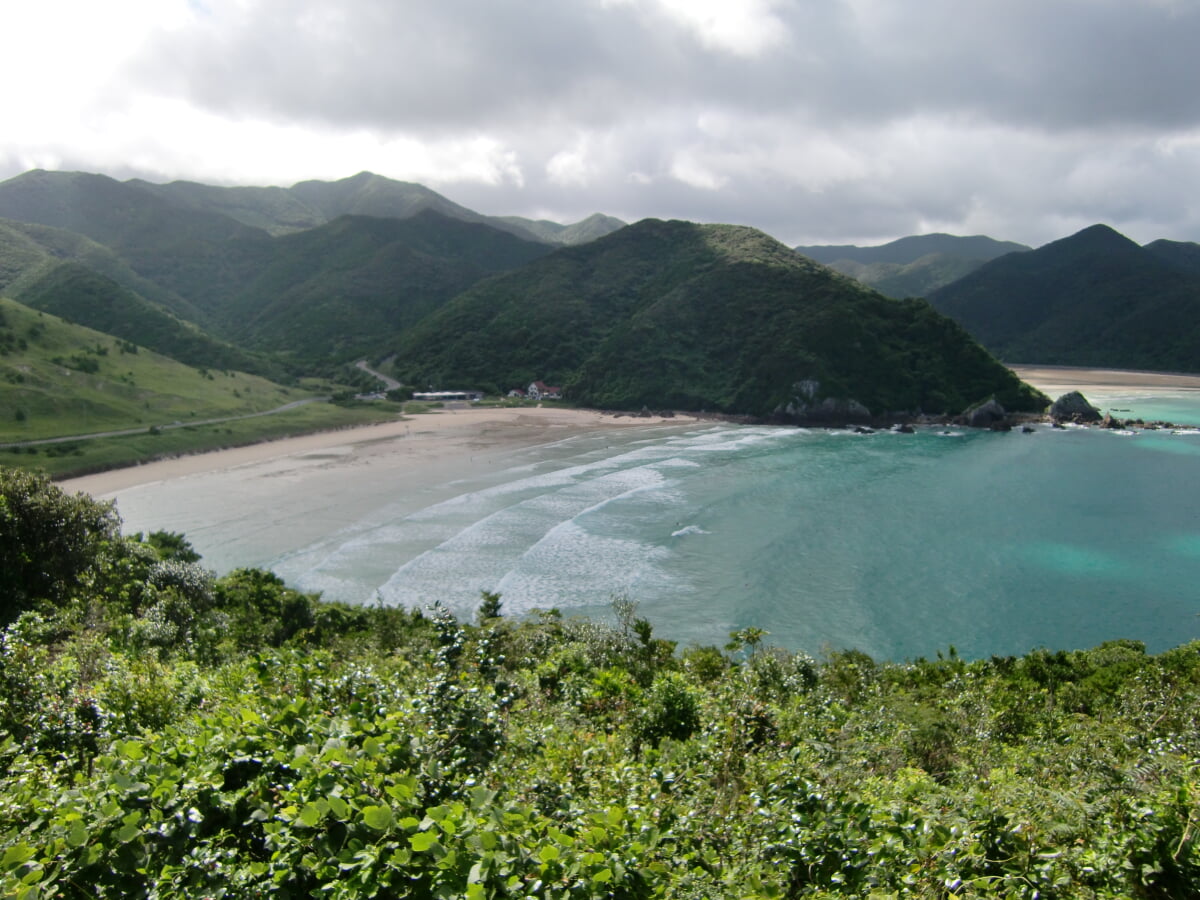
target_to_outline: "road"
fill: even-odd
[[[6,443],[0,443],[0,448],[25,447],[123,436],[146,433],[152,429],[167,430],[202,425],[210,425],[276,414],[316,402],[327,402],[329,397],[313,397],[294,401],[273,409],[260,412],[201,420],[177,421],[171,423],[118,430]]]
[[[402,383],[369,367],[366,360],[364,359],[355,363],[356,367],[383,382],[386,390],[390,391],[402,387]]]

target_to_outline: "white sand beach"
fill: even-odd
[[[1053,397],[1071,390],[1080,390],[1086,394],[1088,387],[1126,391],[1157,390],[1179,391],[1184,390],[1200,390],[1200,376],[1194,375],[1128,370],[1046,366],[1014,366],[1009,367],[1023,380]]]
[[[344,463],[352,456],[363,465],[386,454],[390,466],[403,465],[419,476],[423,471],[437,469],[440,477],[448,474],[447,468],[460,464],[472,467],[492,453],[559,440],[572,434],[603,429],[660,424],[682,425],[695,420],[686,416],[670,418],[621,416],[589,410],[540,407],[509,408],[463,407],[409,417],[395,422],[312,434],[162,460],[62,481],[60,487],[69,492],[84,492],[104,498],[137,486],[188,476],[222,471],[255,464],[268,464],[275,473],[290,466],[306,468],[319,461],[339,460]]]

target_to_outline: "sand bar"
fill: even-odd
[[[582,431],[662,424],[683,425],[693,420],[686,416],[672,418],[620,416],[589,410],[538,407],[510,408],[466,407],[408,417],[394,422],[312,434],[156,461],[62,481],[60,487],[69,492],[83,491],[98,497],[111,495],[130,488],[171,479],[281,460],[299,462],[357,454],[368,458],[382,451],[391,458],[402,457],[414,467],[438,468],[455,461],[465,461],[490,452],[554,441]]]
[[[1146,390],[1161,389],[1173,391],[1184,390],[1200,390],[1200,376],[1194,375],[1145,371],[1047,366],[1033,366],[1015,365],[1010,367],[1021,379],[1045,392],[1050,388],[1080,389],[1088,386],[1128,390]]]

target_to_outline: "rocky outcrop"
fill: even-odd
[[[819,400],[821,383],[813,378],[793,383],[793,396],[786,404],[782,404],[775,409],[775,417],[802,424],[846,424],[871,422],[872,412],[863,404],[852,398],[825,397]]]
[[[1007,415],[1004,407],[993,398],[966,411],[964,415],[964,423],[970,427],[990,429],[1005,423]]]
[[[1052,421],[1059,422],[1070,421],[1068,422],[1087,423],[1101,421],[1101,414],[1079,391],[1073,391],[1059,397],[1050,407],[1049,414]]]

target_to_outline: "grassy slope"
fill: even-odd
[[[190,322],[186,322],[108,277],[77,262],[61,262],[39,268],[40,275],[22,279],[22,284],[10,290],[11,296],[26,305],[146,347],[189,365],[208,368],[235,369],[262,374],[281,369],[278,365],[214,338]]]
[[[165,423],[190,417],[204,418],[264,411],[300,398],[305,394],[244,373],[195,369],[148,350],[127,353],[127,345],[111,336],[33,310],[10,300],[0,300],[2,353],[0,357],[0,398],[5,412],[0,420],[0,440],[16,441]]]
[[[195,369],[144,349],[129,353],[118,340],[0,297],[0,444],[138,428],[141,433],[61,443],[0,449],[0,458],[8,465],[43,469],[56,477],[117,467],[158,457],[223,448],[302,433],[393,420],[401,409],[390,402],[350,407],[318,402],[277,414],[204,425],[187,423],[264,412],[313,395],[311,391],[288,388],[242,372]]]

